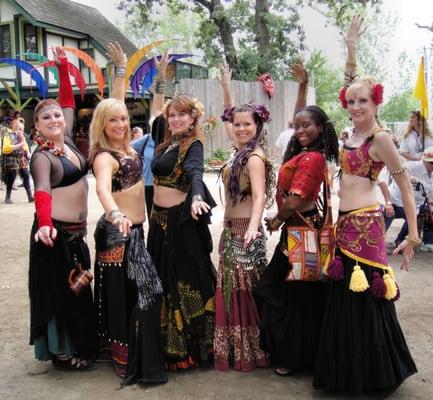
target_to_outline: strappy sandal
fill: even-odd
[[[91,361],[87,359],[83,359],[75,356],[63,359],[58,357],[52,362],[55,368],[67,371],[91,371],[97,369],[97,366]]]

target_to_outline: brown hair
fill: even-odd
[[[424,132],[425,136],[427,136],[432,137],[433,135],[429,127],[428,121],[422,116],[420,111],[416,110],[412,110],[414,111],[411,111],[411,114],[416,117],[419,124],[424,126]],[[403,139],[406,139],[413,130],[413,128],[409,122],[404,131],[403,135]]]

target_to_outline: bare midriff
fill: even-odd
[[[370,206],[376,204],[378,201],[376,193],[375,183],[368,178],[345,174],[343,173],[340,183],[339,195],[340,201],[339,209],[342,211],[349,211]]]
[[[88,199],[88,184],[86,176],[85,176],[73,184],[68,186],[55,188],[51,190],[52,202],[52,218],[59,221],[68,222],[81,222],[86,220],[88,211],[87,201]]]
[[[154,204],[160,207],[167,208],[173,207],[182,203],[185,201],[187,195],[188,194],[173,188],[158,185],[154,185]]]
[[[122,190],[118,192],[113,192],[112,196],[118,207],[121,212],[134,224],[142,224],[146,219],[145,204],[144,187],[144,183],[143,179],[137,182],[137,183],[130,187]]]

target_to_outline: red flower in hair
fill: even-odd
[[[347,88],[345,86],[341,88],[339,94],[339,99],[342,106],[345,110],[346,109],[348,105],[345,95],[346,97],[346,92]]]
[[[373,102],[377,105],[381,104],[383,101],[383,96],[384,88],[382,84],[378,83],[377,83],[373,85],[372,90],[372,96]]]

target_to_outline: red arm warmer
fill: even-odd
[[[59,81],[59,93],[58,97],[60,106],[63,108],[69,107],[71,108],[75,108],[75,101],[69,74],[69,66],[68,61],[66,57],[61,57],[63,58],[59,58],[60,65],[58,65]]]
[[[42,191],[36,191],[34,195],[36,212],[39,228],[45,226],[49,226],[51,229],[53,226],[51,215],[52,205],[52,197],[49,193]]]

